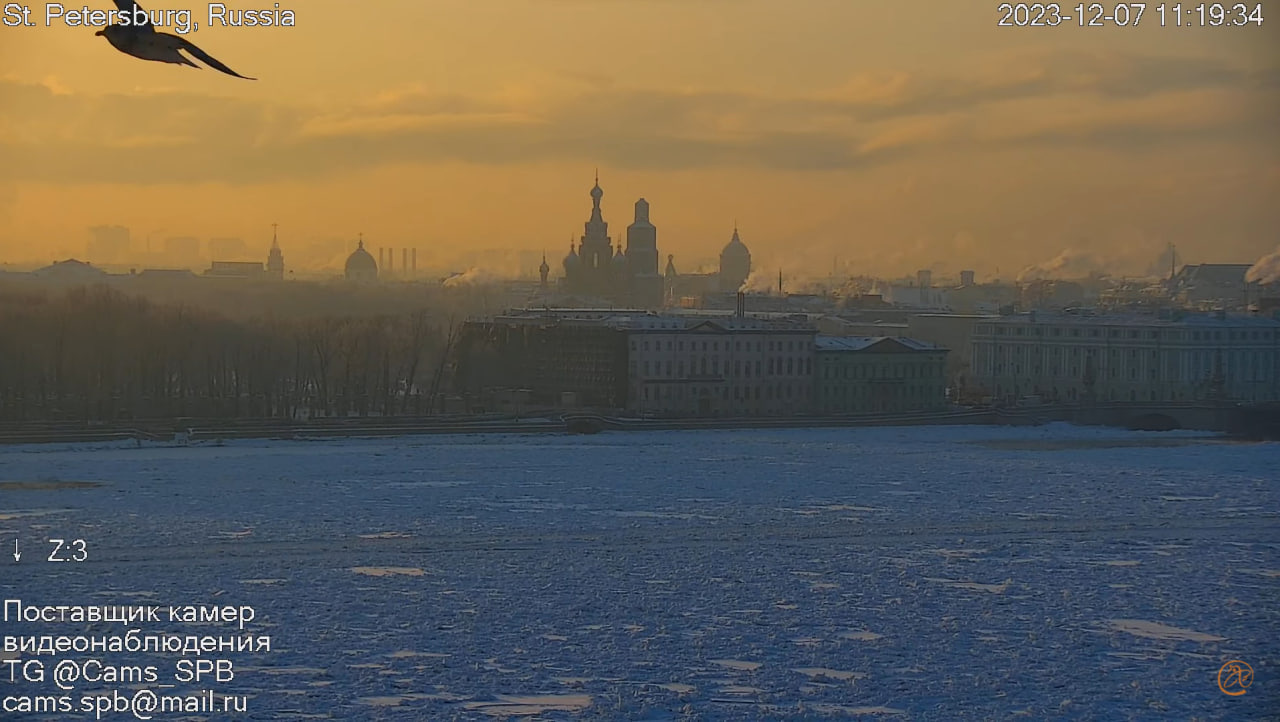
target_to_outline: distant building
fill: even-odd
[[[273,226],[273,237],[266,264],[258,262],[230,261],[213,261],[210,268],[203,274],[208,277],[230,279],[253,280],[282,280],[284,275],[284,259]]]
[[[75,259],[67,259],[33,271],[31,275],[41,279],[59,282],[88,282],[106,278],[109,274],[89,263]]]
[[[738,229],[735,224],[731,241],[721,250],[719,265],[719,281],[720,291],[726,293],[734,293],[738,292],[751,274],[751,255],[749,249],[740,240]]]
[[[630,303],[638,307],[654,309],[660,308],[664,299],[664,278],[658,272],[659,255],[656,243],[656,228],[649,220],[649,203],[642,197],[636,203],[633,223],[627,228],[627,247],[626,251],[627,275],[627,290]]]
[[[1170,295],[1178,303],[1188,308],[1207,310],[1219,308],[1231,309],[1245,307],[1249,304],[1248,287],[1245,278],[1251,264],[1187,264],[1170,281]]]
[[[813,406],[813,327],[802,319],[746,317],[742,315],[658,315],[638,310],[546,309],[539,311],[516,311],[488,320],[466,322],[455,357],[455,389],[469,399],[472,408],[498,409],[518,395],[521,406],[578,406],[672,416],[782,415],[811,413]]]
[[[469,409],[490,410],[500,407],[507,398],[518,395],[524,405],[551,407],[565,406],[617,410],[625,407],[627,391],[626,360],[626,335],[605,314],[582,312],[513,312],[491,319],[467,321],[462,328],[454,354],[453,390],[465,398]]]
[[[590,194],[593,203],[590,218],[584,223],[584,233],[576,245],[571,241],[569,252],[563,262],[562,292],[584,299],[597,299],[628,306],[655,309],[661,306],[663,298],[663,279],[658,274],[658,253],[656,243],[656,228],[649,220],[649,203],[643,197],[636,202],[634,222],[627,228],[627,247],[625,253],[621,241],[615,247],[608,233],[608,224],[603,218],[601,204],[603,193],[597,178]]]
[[[881,296],[884,302],[899,307],[939,310],[946,310],[950,308],[949,289],[937,288],[932,285],[931,272],[927,270],[918,271],[915,284],[877,282],[870,293]]]
[[[378,280],[378,265],[374,258],[364,249],[362,237],[358,242],[357,248],[348,258],[345,263],[345,280],[359,282],[374,282]]]
[[[818,412],[825,414],[868,413],[893,413],[940,410],[947,406],[946,348],[904,337],[819,337],[815,340],[817,372],[815,378]]]
[[[267,276],[274,280],[283,280],[285,269],[283,255],[278,243],[275,225],[273,223],[273,238],[267,261],[266,268]]]
[[[262,280],[268,277],[263,264],[259,262],[213,261],[210,268],[204,272],[204,276],[216,278],[248,280]]]
[[[813,368],[815,328],[805,320],[755,318],[741,315],[707,318],[694,315],[633,317],[626,320],[624,327],[628,335],[628,409],[645,413],[686,416],[774,416],[812,413],[814,406]]]
[[[189,281],[198,277],[188,269],[163,269],[147,268],[137,273],[134,278],[145,281],[159,281],[166,282]]]
[[[974,331],[978,323],[1000,317],[989,314],[956,314],[912,313],[907,320],[907,327],[902,335],[948,349],[946,360],[947,384],[953,401],[963,402],[972,396],[972,342]]]
[[[1038,396],[1047,401],[1187,401],[1226,399],[1254,402],[1280,400],[1280,321],[1263,317],[1220,314],[1168,314],[1164,316],[1093,316],[1082,314],[1041,314],[1032,313],[978,321],[972,339],[972,372],[975,383],[988,395],[1010,403],[1027,396]]]

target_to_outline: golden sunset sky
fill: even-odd
[[[461,269],[502,249],[547,253],[555,270],[591,210],[588,193],[598,166],[611,235],[622,234],[638,197],[650,200],[661,256],[673,253],[681,271],[708,267],[737,224],[759,267],[825,275],[835,259],[851,273],[896,274],[927,267],[1007,277],[1066,252],[1081,264],[1106,263],[1118,274],[1142,274],[1171,241],[1186,262],[1251,262],[1280,244],[1280,3],[1264,3],[1262,27],[1161,27],[1152,2],[1137,28],[998,28],[997,2],[920,0],[291,0],[296,28],[200,28],[186,37],[255,83],[219,73],[129,58],[83,27],[0,28],[0,263],[41,263],[84,254],[90,225],[127,225],[139,250],[148,236],[241,237],[264,258],[274,221],[292,267],[335,265],[360,232],[371,247],[419,247],[419,264]],[[191,9],[203,26],[207,3],[154,0],[147,9]],[[230,2],[236,9],[272,6]]]

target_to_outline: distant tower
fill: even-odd
[[[284,261],[281,249],[278,244],[278,224],[273,223],[273,239],[266,266],[268,277],[277,280],[283,280],[284,276]]]
[[[663,301],[663,285],[662,278],[659,274],[659,256],[656,244],[656,228],[650,221],[649,214],[650,206],[646,199],[640,198],[635,204],[634,222],[627,228],[626,267],[624,273],[628,277],[630,302],[636,305],[649,308],[659,308]]]
[[[547,262],[545,252],[542,254],[542,261],[539,267],[541,289],[545,292],[548,286],[548,277],[550,268]]]
[[[580,271],[576,280],[571,280],[575,291],[594,296],[611,296],[616,289],[613,279],[613,270],[612,261],[614,256],[611,239],[608,235],[608,225],[602,217],[601,202],[604,193],[599,184],[597,171],[595,184],[589,193],[592,199],[592,210],[588,221],[584,225],[584,231],[578,251],[580,263]]]
[[[721,292],[737,292],[746,281],[751,271],[751,256],[747,247],[741,242],[736,223],[731,240],[723,249],[720,255],[719,283]]]

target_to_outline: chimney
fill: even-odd
[[[970,287],[975,285],[975,272],[971,270],[964,270],[960,272],[960,285],[963,287]]]
[[[745,292],[739,291],[736,296],[737,298],[736,313],[737,317],[741,318],[745,317]]]
[[[411,252],[411,263],[410,270],[412,274],[416,274],[416,247]]]
[[[401,264],[402,276],[408,269],[408,265],[409,253],[408,249],[402,248],[402,266]]]

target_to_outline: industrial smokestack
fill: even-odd
[[[416,253],[417,249],[415,247],[411,252],[411,264],[410,269],[411,273],[416,274]]]
[[[408,263],[409,253],[408,249],[402,248],[402,274],[408,270]]]
[[[387,266],[386,270],[389,272],[392,272],[394,268],[394,248],[388,248],[386,253],[387,261]]]

